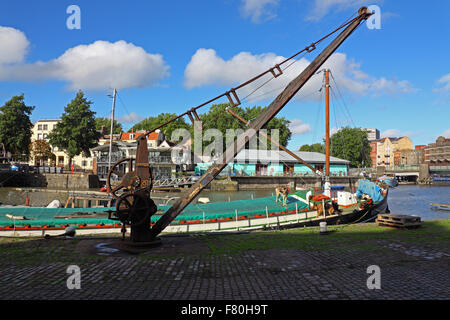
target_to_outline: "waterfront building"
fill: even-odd
[[[377,140],[373,141],[371,141],[369,142],[371,149],[370,155],[371,159],[371,167],[376,167],[377,165]]]
[[[378,129],[374,128],[364,128],[363,130],[367,131],[368,136],[368,140],[370,141],[379,140],[380,138],[380,131]]]
[[[413,150],[413,145],[411,139],[405,136],[406,137],[388,137],[377,140],[376,151],[377,156],[376,161],[376,166],[382,166],[391,167],[400,163],[400,155],[399,151]]]
[[[237,175],[256,176],[260,175],[267,176],[284,176],[288,175],[297,176],[315,175],[309,168],[284,151],[278,150],[267,150],[245,149],[239,152],[232,163],[229,163],[223,171],[222,175]],[[295,154],[317,170],[323,171],[325,166],[325,154],[314,152],[307,152],[297,151]],[[330,156],[330,176],[346,176],[348,173],[349,161]],[[205,163],[199,163],[194,167],[197,174],[202,174],[212,165],[212,161]]]
[[[435,143],[428,144],[424,149],[425,163],[429,165],[430,172],[450,172],[450,139],[441,136],[437,138]]]
[[[49,166],[63,168],[70,170],[72,168],[68,168],[69,162],[69,156],[63,151],[58,149],[57,147],[51,146],[52,152],[54,156],[48,159],[37,159],[31,153],[29,161],[29,165],[42,166]],[[60,119],[44,119],[36,122],[32,129],[31,143],[37,140],[44,140],[49,142],[48,136],[53,129],[55,128],[57,123],[61,121]],[[88,171],[92,170],[93,165],[93,161],[92,157],[84,157],[82,153],[71,160],[75,170],[79,170]]]
[[[151,164],[153,175],[155,180],[168,179],[175,178],[178,172],[194,170],[193,165],[190,165],[190,154],[182,147],[178,147],[173,143],[167,140],[162,132],[157,131],[148,135],[147,140],[149,155],[149,163]],[[145,130],[133,133],[124,133],[113,136],[113,142],[111,158],[111,163],[109,163],[109,137],[105,136],[103,140],[101,140],[102,144],[97,147],[92,149],[94,156],[94,173],[98,176],[100,181],[106,182],[107,177],[110,167],[123,158],[136,158],[137,142],[138,137],[144,134]],[[124,163],[119,170],[124,170]]]
[[[419,145],[415,146],[414,150],[405,150],[395,151],[396,155],[394,155],[395,161],[395,165],[403,166],[408,165],[418,165],[423,164],[425,163],[424,152],[425,145]]]

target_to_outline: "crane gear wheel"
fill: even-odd
[[[122,190],[126,192],[132,192],[139,191],[144,189],[148,191],[152,190],[153,182],[153,175],[150,165],[149,168],[149,181],[143,181],[139,176],[136,171],[136,159],[132,158],[123,158],[115,163],[110,169],[108,173],[107,180],[107,188],[109,193],[117,200],[120,198],[119,191]],[[121,179],[120,184],[113,186],[111,180],[113,173]],[[119,170],[120,165],[125,164],[127,162],[128,172],[124,173]]]
[[[127,193],[120,196],[117,202],[116,207],[116,212],[115,214],[120,221],[125,225],[130,225],[131,227],[135,227],[143,225],[147,219],[148,219],[157,211],[157,207],[152,199],[151,199],[142,192],[135,192],[131,193]]]

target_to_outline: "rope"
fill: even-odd
[[[320,39],[291,56],[280,63],[249,80],[226,92],[220,95],[205,102],[200,105],[189,110],[156,127],[149,131],[142,136],[145,137],[156,130],[161,128],[170,123],[184,116],[188,115],[192,112],[216,100],[225,96],[230,97],[230,93],[233,93],[235,96],[235,91],[251,83],[269,73],[271,73],[287,62],[293,59],[302,53],[306,54],[311,52],[315,50],[317,45],[341,29],[359,19],[360,19],[360,15],[352,19],[355,14],[353,14],[349,19],[337,28],[331,32]],[[271,81],[270,79],[261,85],[261,87]],[[290,67],[294,62],[289,65],[286,68]],[[259,88],[256,89],[259,90]],[[237,98],[237,96],[234,97]]]

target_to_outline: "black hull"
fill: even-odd
[[[356,209],[351,212],[345,213],[324,218],[305,221],[299,223],[289,227],[293,227],[314,226],[319,226],[320,222],[325,222],[329,225],[338,225],[358,223],[367,222],[372,222],[377,218],[378,214],[389,213],[388,204],[387,202],[388,194],[387,192],[382,201],[370,207],[360,210],[361,209]]]

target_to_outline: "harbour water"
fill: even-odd
[[[391,213],[421,216],[422,220],[446,219],[450,218],[450,211],[433,210],[430,205],[431,202],[440,203],[450,203],[450,186],[441,186],[401,185],[396,188],[390,190],[388,202]],[[29,196],[31,206],[45,206],[53,200],[57,199],[64,204],[67,199],[67,193],[63,192],[34,192],[20,191],[13,188],[0,188],[0,201],[6,205],[24,205],[26,196]],[[274,194],[274,189],[262,189],[257,190],[233,191],[212,191],[204,190],[193,202],[195,203],[199,197],[203,197],[208,198],[210,202],[221,202],[237,200],[243,200],[270,196]],[[184,192],[156,192],[151,194],[155,199],[155,204],[172,204],[176,198],[182,196]],[[99,191],[96,189],[90,191]]]

